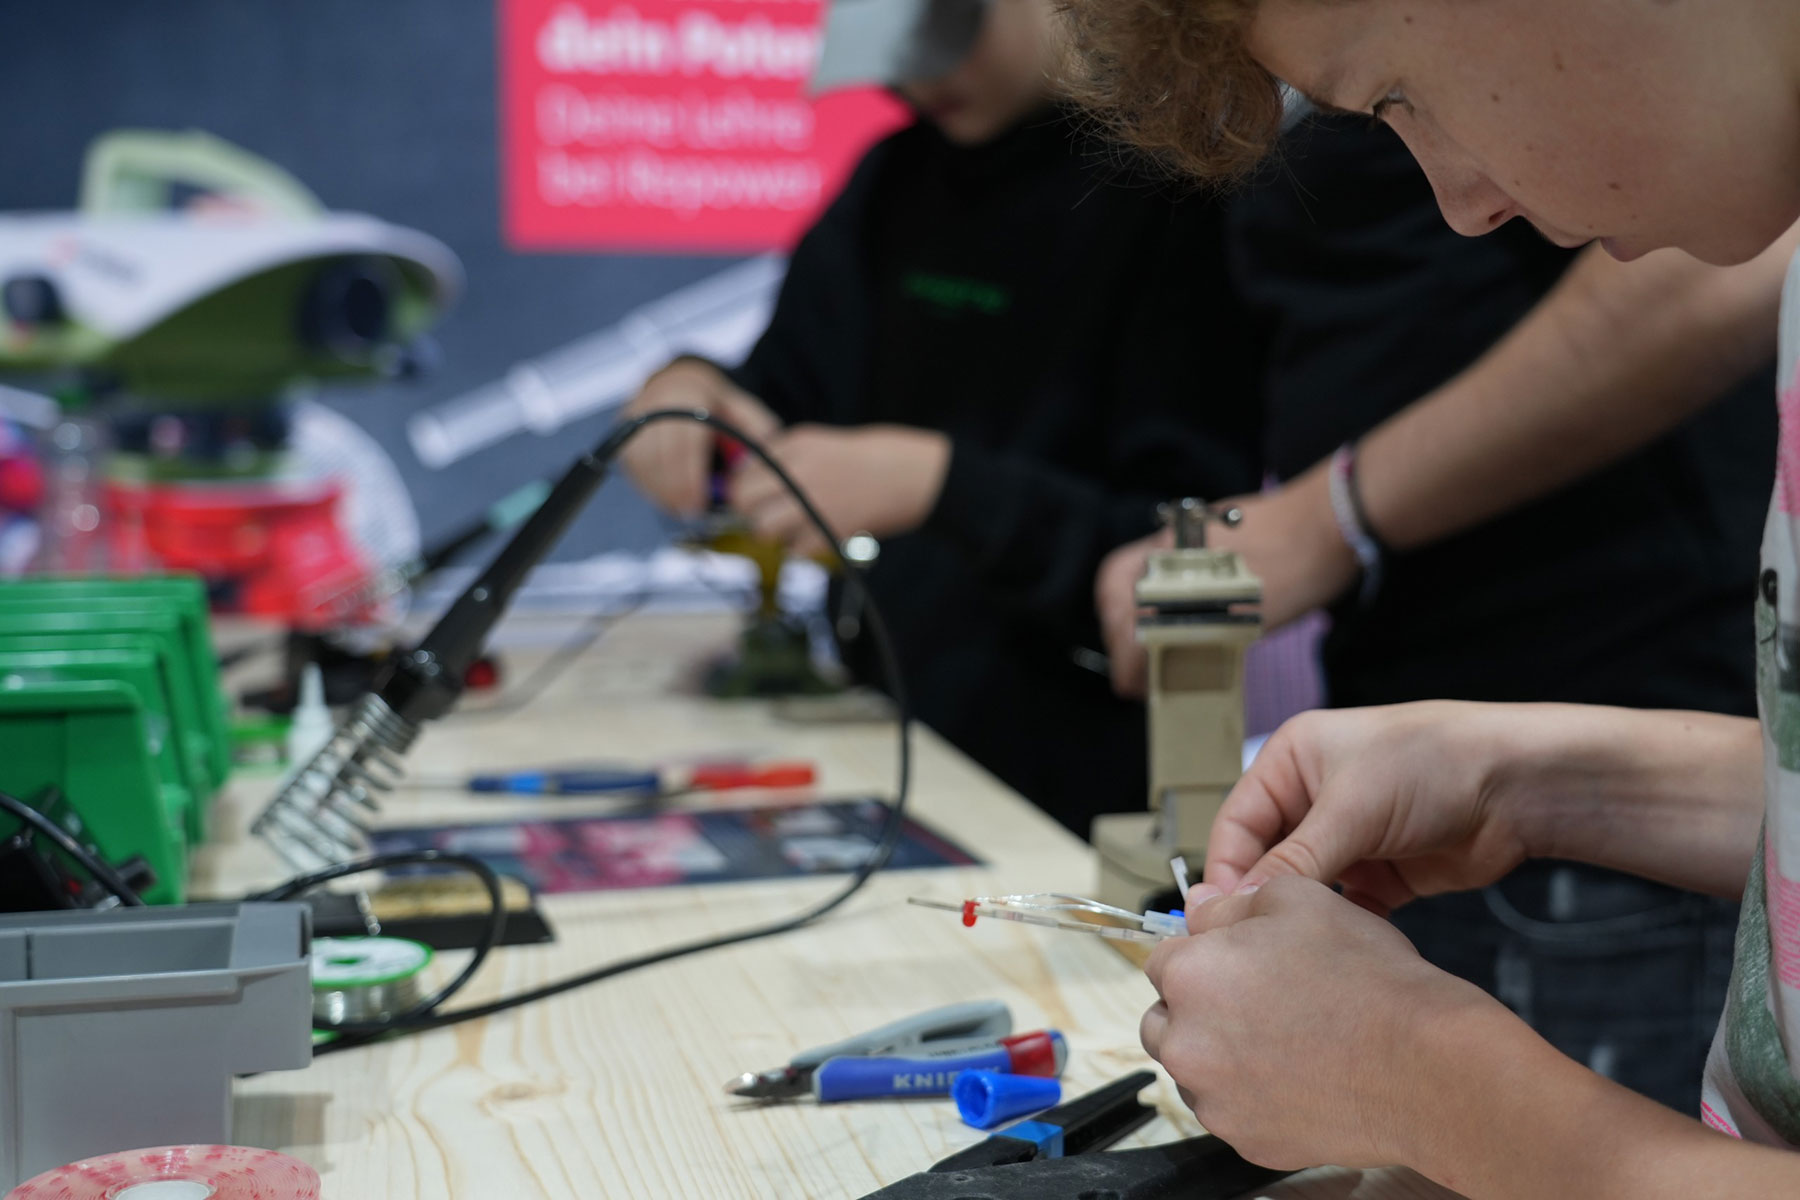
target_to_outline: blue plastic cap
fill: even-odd
[[[958,1074],[952,1083],[951,1095],[965,1124],[985,1130],[1010,1119],[1039,1111],[1059,1103],[1062,1088],[1058,1079],[1017,1075],[988,1070],[967,1070]]]

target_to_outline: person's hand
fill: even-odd
[[[1127,698],[1143,698],[1147,687],[1148,667],[1147,651],[1137,640],[1137,624],[1141,610],[1136,598],[1135,586],[1143,576],[1151,553],[1173,547],[1173,532],[1166,528],[1146,537],[1123,545],[1110,552],[1103,560],[1095,578],[1095,603],[1114,691]]]
[[[1229,498],[1213,505],[1218,509],[1237,507],[1244,516],[1236,528],[1210,521],[1207,527],[1208,547],[1238,551],[1262,583],[1261,619],[1266,630],[1274,630],[1332,601],[1356,580],[1357,562],[1334,524],[1324,473],[1315,468],[1274,492]],[[1134,592],[1151,552],[1173,547],[1173,534],[1167,529],[1117,548],[1104,559],[1095,579],[1095,602],[1116,693],[1129,698],[1142,698],[1147,687],[1148,663],[1146,650],[1135,639],[1140,610]]]
[[[712,429],[694,422],[667,420],[646,427],[626,444],[620,456],[622,468],[649,500],[667,511],[686,517],[698,516],[708,507],[710,478],[716,434]],[[626,419],[662,409],[699,409],[714,414],[760,442],[772,437],[781,427],[780,419],[758,400],[735,386],[721,370],[698,359],[678,359],[652,376],[621,414]]]
[[[1435,701],[1376,708],[1308,712],[1287,721],[1267,742],[1228,796],[1211,829],[1204,880],[1228,892],[1282,875],[1301,875],[1326,884],[1341,883],[1346,897],[1381,915],[1419,896],[1482,887],[1499,879],[1528,857],[1529,849],[1506,779],[1506,765],[1532,742],[1531,722],[1545,718],[1528,707]]]
[[[1330,504],[1327,463],[1303,473],[1274,491],[1231,498],[1213,504],[1214,508],[1236,507],[1243,513],[1241,522],[1233,528],[1214,521],[1206,527],[1209,547],[1237,551],[1262,582],[1262,624],[1270,632],[1332,602],[1356,581],[1359,567],[1337,526]]]
[[[839,539],[864,531],[878,538],[909,532],[923,523],[935,506],[948,468],[951,446],[942,433],[894,425],[873,425],[844,428],[801,423],[779,434],[767,443],[773,457],[806,494]],[[727,497],[757,535],[779,541],[797,555],[817,555],[831,551],[784,485],[760,462],[747,458],[732,476]]]
[[[1199,1122],[1251,1161],[1279,1170],[1327,1164],[1364,1167],[1420,1161],[1414,1139],[1435,1126],[1434,1105],[1459,1096],[1457,1041],[1473,1025],[1491,1039],[1531,1033],[1482,991],[1427,964],[1399,931],[1315,882],[1289,877],[1271,880],[1252,893],[1222,897],[1204,883],[1191,890],[1186,913],[1191,936],[1165,939],[1145,967],[1161,1000],[1144,1015],[1139,1032],[1146,1050],[1168,1070]]]

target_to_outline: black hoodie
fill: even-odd
[[[1092,579],[1105,552],[1154,528],[1154,504],[1173,495],[1227,496],[1258,485],[1261,428],[1243,314],[1227,290],[1220,205],[1187,189],[1134,177],[1069,119],[1051,111],[978,149],[955,147],[924,122],[881,142],[860,165],[845,191],[796,249],[771,325],[734,378],[788,422],[897,423],[947,432],[954,450],[937,507],[917,532],[887,540],[869,582],[893,629],[910,692],[922,719],[1007,783],[1083,836],[1094,813],[1145,807],[1145,732],[1141,706],[1115,698],[1104,675],[1077,663],[1077,649],[1098,647]],[[879,679],[867,645],[846,646],[846,659],[862,678]]]

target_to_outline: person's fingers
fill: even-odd
[[[1160,1000],[1146,1011],[1140,1022],[1140,1040],[1147,1053],[1154,1059],[1160,1062],[1162,1055],[1162,1047],[1169,1023],[1169,1014],[1167,1004]]]
[[[1353,864],[1365,856],[1346,819],[1340,814],[1327,809],[1312,808],[1291,833],[1278,841],[1244,873],[1238,884],[1238,889],[1284,875],[1295,875],[1325,883],[1334,882]]]
[[[1312,804],[1306,783],[1295,759],[1291,740],[1278,732],[1258,755],[1249,772],[1233,787],[1215,820],[1209,837],[1203,878],[1228,890],[1234,889],[1245,875],[1302,820]]]
[[[753,460],[746,460],[733,473],[726,488],[729,505],[748,519],[756,510],[788,496],[786,486],[763,463]]]
[[[698,460],[703,453],[704,435],[697,443],[692,434],[705,432],[697,429],[685,430],[666,425],[648,427],[627,444],[624,462],[627,472],[640,489],[658,506],[686,515],[699,510],[704,504],[704,464]]]
[[[1164,938],[1154,948],[1144,967],[1145,974],[1152,986],[1161,996],[1162,992],[1162,980],[1170,959],[1181,946],[1183,939],[1177,938]]]
[[[1213,898],[1188,909],[1185,913],[1190,935],[1200,935],[1235,924],[1257,914],[1262,902],[1259,887],[1246,887],[1232,894]]]
[[[1144,646],[1138,643],[1136,635],[1139,611],[1133,597],[1131,605],[1115,605],[1111,612],[1104,614],[1102,625],[1110,667],[1112,685],[1116,694],[1129,699],[1141,699],[1147,690],[1148,654]]]
[[[796,504],[795,509],[798,520],[798,526],[786,543],[791,554],[800,557],[820,558],[837,553],[836,548],[830,545],[819,532],[809,517]]]
[[[1142,699],[1147,693],[1148,661],[1147,651],[1133,641],[1121,651],[1109,654],[1112,684],[1117,695],[1127,699]]]
[[[669,481],[670,506],[683,516],[696,516],[705,509],[707,501],[707,482],[711,467],[710,436],[705,428],[689,425],[677,426],[672,422],[663,429],[653,431],[668,435],[662,439],[663,468]]]
[[[777,542],[795,550],[803,535],[810,527],[809,519],[791,498],[782,496],[773,498],[744,514],[746,522],[758,537]]]
[[[1209,882],[1202,882],[1192,886],[1184,898],[1183,910],[1185,916],[1195,913],[1201,906],[1226,894],[1223,889]],[[1200,928],[1190,916],[1188,928],[1190,934],[1198,932]]]
[[[778,416],[750,394],[734,387],[728,387],[719,393],[713,411],[746,435],[764,444],[781,432],[782,424]]]
[[[1135,593],[1136,581],[1142,574],[1150,550],[1146,543],[1134,543],[1112,551],[1103,562],[1095,581],[1095,603],[1109,660],[1111,681],[1116,693],[1127,698],[1141,698],[1145,692],[1148,660],[1147,652],[1136,641],[1136,629],[1139,610]]]

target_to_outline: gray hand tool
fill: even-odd
[[[1012,1016],[1005,1002],[988,1000],[952,1005],[923,1012],[843,1040],[799,1052],[784,1066],[740,1075],[725,1086],[728,1094],[772,1100],[809,1094],[814,1071],[828,1059],[845,1056],[880,1056],[913,1057],[951,1055],[995,1045],[1012,1030]]]

